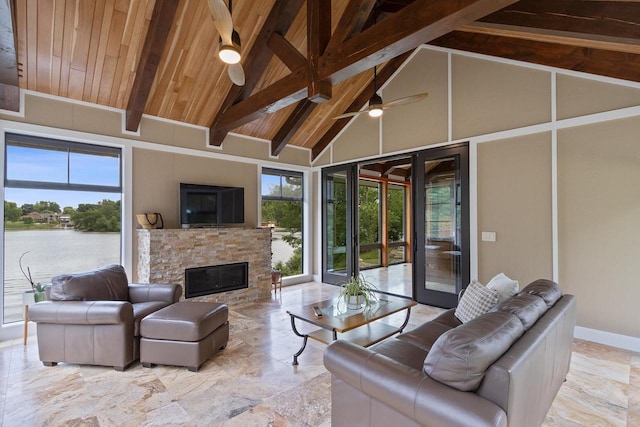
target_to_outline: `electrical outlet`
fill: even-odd
[[[495,242],[496,240],[496,232],[482,232],[482,241]]]

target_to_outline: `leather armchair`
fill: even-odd
[[[60,362],[109,366],[113,366],[116,370],[124,370],[139,358],[140,322],[145,316],[178,301],[182,293],[182,286],[175,284],[129,284],[123,266],[112,265],[83,273],[56,276],[46,290],[47,300],[29,307],[29,319],[37,323],[37,332],[40,360],[47,366],[53,366]]]

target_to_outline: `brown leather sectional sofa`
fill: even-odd
[[[491,311],[463,324],[454,315],[453,309],[418,327],[366,349],[339,339],[328,346],[324,355],[324,364],[332,374],[332,426],[465,426],[510,426],[517,427],[540,426],[569,370],[576,313],[576,298],[572,295],[563,295],[557,284],[547,280],[536,280],[517,295],[495,306]]]
[[[123,266],[113,265],[83,273],[62,275],[55,277],[47,288],[46,301],[29,306],[29,319],[37,323],[37,334],[40,360],[48,367],[60,362],[112,366],[117,370],[124,370],[133,362],[139,358],[140,322],[147,315],[178,301],[182,293],[182,286],[175,284],[129,284]]]

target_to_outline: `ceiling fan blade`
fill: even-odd
[[[233,28],[233,23],[231,14],[224,0],[208,0],[208,4],[217,30],[224,44],[231,44]]]
[[[229,77],[234,84],[238,86],[245,86],[245,74],[242,65],[239,63],[233,64],[228,65],[228,73]]]
[[[352,117],[358,115],[367,111],[368,110],[362,110],[362,111],[346,113],[338,116],[333,117],[334,120],[337,120]]]
[[[422,93],[413,95],[397,99],[383,104],[384,109],[397,106],[410,104],[421,100],[427,97],[429,93]]]

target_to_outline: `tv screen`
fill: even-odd
[[[180,218],[182,227],[189,227],[206,226],[244,223],[244,189],[239,187],[219,186],[180,183]]]

